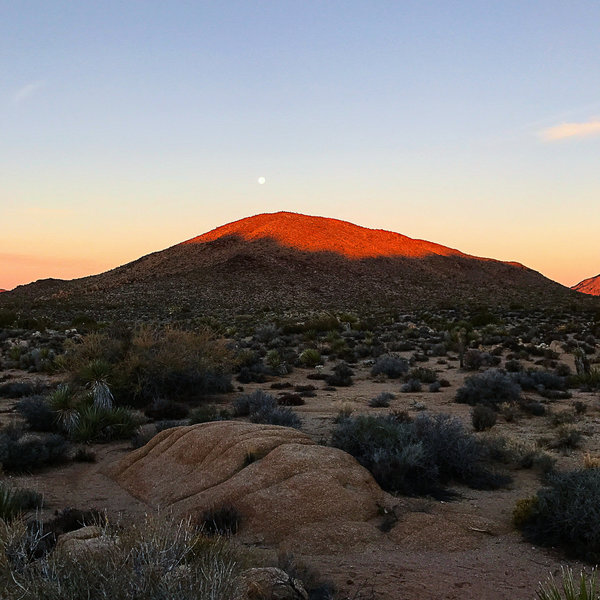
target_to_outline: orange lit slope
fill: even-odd
[[[383,230],[366,228],[338,219],[310,216],[289,212],[261,214],[230,223],[187,241],[182,244],[198,244],[211,242],[226,236],[238,236],[248,241],[270,238],[285,246],[299,250],[315,252],[324,251],[337,253],[349,258],[357,259],[381,257],[403,257],[420,258],[433,255],[469,257],[457,250],[423,240],[416,240],[400,234]]]
[[[586,294],[600,296],[600,273],[599,275],[584,280],[572,287],[572,289]]]

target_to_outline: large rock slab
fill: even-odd
[[[169,429],[158,434],[149,443],[122,459],[110,474],[124,488],[136,497],[153,506],[173,510],[174,514],[199,516],[206,510],[227,505],[234,506],[242,515],[241,534],[253,542],[278,543],[292,547],[295,539],[311,546],[311,538],[321,548],[330,550],[350,539],[354,545],[372,542],[380,535],[373,523],[366,523],[376,517],[379,503],[383,501],[384,494],[367,470],[348,454],[338,449],[317,445],[309,436],[290,428],[233,421],[223,421]],[[347,532],[340,540],[339,531]]]

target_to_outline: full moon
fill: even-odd
[[[266,183],[266,178],[262,176],[260,177],[258,177],[257,182],[258,180],[258,184],[263,185]]]

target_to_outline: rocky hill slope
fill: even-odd
[[[600,274],[596,276],[586,279],[573,286],[572,285],[572,289],[577,291],[583,293],[591,295],[600,296]]]
[[[387,231],[367,229],[344,221],[285,212],[253,216],[234,222],[162,251],[153,253],[103,274],[70,281],[42,280],[1,295],[0,307],[26,307],[30,310],[51,310],[59,314],[93,311],[103,317],[147,319],[201,314],[226,317],[242,313],[331,310],[402,310],[463,304],[507,305],[514,303],[529,305],[554,306],[577,301],[582,296],[522,265],[471,256],[454,249]]]

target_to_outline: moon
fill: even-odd
[[[266,182],[266,178],[263,176],[259,176],[261,177],[258,177],[257,181],[259,185],[264,185]]]

